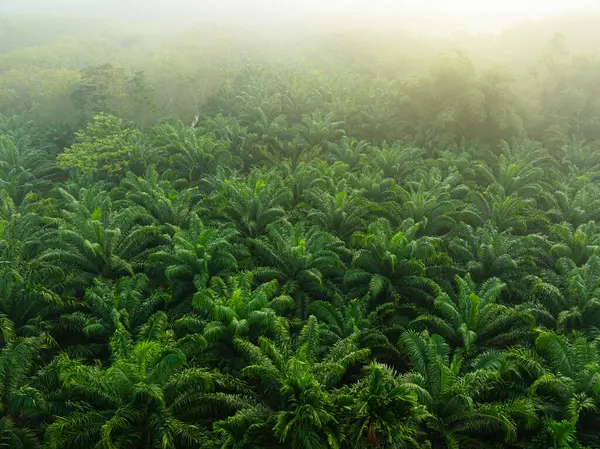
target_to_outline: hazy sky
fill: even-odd
[[[147,17],[167,18],[174,22],[179,19],[183,21],[198,20],[241,21],[260,24],[280,21],[301,20],[311,17],[336,17],[343,21],[349,14],[367,21],[403,21],[412,17],[426,17],[445,18],[465,23],[471,31],[496,31],[520,20],[538,19],[567,12],[600,11],[600,0],[0,0],[0,11],[36,12],[101,16],[117,16],[143,19]]]

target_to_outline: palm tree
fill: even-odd
[[[326,232],[312,228],[306,231],[302,225],[293,226],[286,221],[268,226],[266,238],[260,239],[254,239],[250,241],[252,251],[255,256],[259,266],[253,270],[257,279],[277,279],[281,285],[281,292],[292,297],[295,302],[299,318],[303,320],[307,318],[307,308],[310,296],[327,297],[335,290],[335,284],[331,281],[343,273],[344,267],[339,255],[344,250],[342,242]]]
[[[248,108],[241,118],[241,122],[246,125],[252,134],[256,135],[258,141],[257,145],[262,157],[258,160],[254,159],[255,163],[261,162],[261,158],[270,161],[277,161],[302,153],[294,151],[294,147],[287,145],[293,138],[293,134],[285,116],[279,113],[279,106],[270,106],[262,105]]]
[[[538,311],[545,319],[538,322],[549,328],[556,327],[557,331],[566,334],[576,330],[591,335],[597,335],[597,320],[599,311],[598,292],[598,270],[600,270],[600,261],[598,256],[592,256],[584,266],[578,268],[571,259],[561,259],[557,264],[557,273],[553,271],[546,271],[542,273],[543,277],[531,276],[524,278],[523,287],[527,292],[529,302],[538,305]]]
[[[153,143],[168,161],[168,166],[173,168],[181,177],[186,179],[191,185],[200,181],[202,177],[214,171],[218,167],[229,167],[233,165],[231,153],[228,151],[226,142],[217,140],[214,135],[202,135],[199,130],[186,126],[182,122],[172,124],[163,124],[154,128]]]
[[[369,155],[372,160],[372,164],[381,170],[385,177],[394,179],[398,183],[406,182],[407,179],[413,179],[423,170],[423,160],[424,150],[419,148],[409,147],[404,146],[401,141],[395,141],[391,146],[386,142],[383,143],[382,148],[374,148]]]
[[[550,247],[549,252],[556,262],[561,258],[567,258],[572,260],[576,265],[580,266],[586,263],[591,256],[600,254],[600,229],[597,223],[593,222],[589,222],[581,225],[574,229],[573,226],[567,223],[563,223],[552,227],[552,233],[557,241]]]
[[[502,191],[496,193],[491,189],[487,189],[483,192],[476,190],[469,190],[466,198],[467,204],[464,210],[459,213],[459,217],[465,222],[475,227],[483,227],[489,224],[495,227],[500,231],[511,231],[517,234],[525,234],[528,227],[528,221],[532,219],[535,214],[532,202],[524,200],[514,193],[508,196]]]
[[[289,296],[281,295],[277,296],[278,282],[274,280],[259,285],[253,288],[254,273],[250,272],[243,272],[229,277],[226,281],[219,277],[213,277],[210,282],[210,287],[198,291],[193,297],[193,306],[201,316],[207,317],[207,321],[203,329],[203,334],[206,339],[217,347],[217,356],[228,363],[236,357],[231,353],[234,338],[246,338],[253,341],[261,335],[276,335],[284,330],[287,324],[276,312],[284,312],[293,307],[293,300]]]
[[[330,161],[335,162],[341,162],[348,165],[351,170],[356,169],[366,155],[369,144],[369,142],[364,140],[358,141],[355,139],[348,137],[344,137],[338,141],[328,143],[327,156]]]
[[[350,296],[361,296],[366,295],[376,305],[388,302],[394,302],[397,298],[406,302],[422,306],[427,306],[439,292],[439,287],[434,281],[427,277],[427,266],[425,262],[436,258],[435,242],[427,238],[416,238],[419,226],[406,221],[403,230],[393,231],[389,221],[381,218],[369,225],[366,233],[356,233],[353,239],[358,248],[353,257],[352,268],[344,275],[344,283],[351,288]]]
[[[314,89],[300,73],[290,73],[290,80],[286,80],[286,86],[285,93],[281,96],[283,113],[290,119],[291,123],[300,123],[305,115],[312,111],[322,108],[324,102],[327,101],[324,97],[323,92],[318,88]]]
[[[593,221],[598,221],[600,217],[598,213],[600,206],[598,186],[594,184],[579,181],[573,186],[571,182],[562,183],[553,194],[555,202],[552,208],[546,212],[550,220],[555,223],[569,222],[575,229],[588,222]]]
[[[544,179],[546,174],[543,168],[539,167],[535,167],[527,163],[515,163],[510,161],[511,157],[501,154],[500,161],[498,181],[508,196],[516,192],[522,199],[533,198],[539,198],[544,191],[550,191],[550,185]]]
[[[232,242],[238,234],[232,227],[211,228],[205,227],[199,218],[193,217],[187,230],[178,231],[173,237],[171,247],[155,252],[150,259],[153,266],[159,268],[172,288],[173,294],[176,300],[190,296],[197,290],[206,288],[211,277],[225,275],[238,267],[237,257],[240,253],[240,249]]]
[[[44,414],[46,404],[42,392],[31,385],[32,375],[39,361],[40,352],[46,347],[47,336],[25,337],[10,336],[7,332],[6,326],[3,326],[3,338],[0,351],[0,415],[0,441],[9,448],[31,447],[36,448],[40,446],[36,434],[33,429],[27,427],[36,423],[36,418]]]
[[[0,269],[0,316],[10,322],[11,335],[26,337],[39,336],[53,331],[60,327],[60,321],[64,313],[68,310],[65,306],[66,301],[52,288],[52,278],[47,278],[47,284],[41,283],[34,283],[19,275],[16,270],[6,269]]]
[[[270,427],[271,423],[269,421],[272,416],[273,411],[263,404],[260,403],[255,405],[251,405],[240,410],[233,415],[226,418],[226,419],[215,422],[213,428],[219,442],[219,447],[226,449],[252,449],[256,448],[267,449],[278,449],[290,446],[274,440]]]
[[[372,206],[377,212],[381,211],[390,204],[400,198],[403,192],[392,178],[386,178],[381,170],[370,166],[365,166],[361,172],[357,174],[352,173],[348,175],[348,182],[354,188],[360,190],[367,199],[373,203]]]
[[[487,399],[489,394],[499,387],[500,375],[496,368],[498,358],[485,356],[476,359],[469,373],[461,373],[462,363],[457,357],[450,358],[450,348],[441,336],[408,331],[401,336],[399,343],[411,364],[411,371],[401,377],[401,381],[418,394],[420,402],[425,405],[429,414],[426,423],[429,439],[434,447],[456,448],[461,447],[488,447],[485,441],[504,439],[505,443],[517,441],[517,432],[516,419],[535,419],[534,408],[530,401],[520,398],[502,402]]]
[[[29,209],[35,209],[35,202],[31,205],[24,203],[18,208],[5,190],[0,190],[0,265],[17,270],[21,276],[36,284],[36,279],[42,279],[45,283],[50,284],[51,275],[57,271],[50,265],[39,260],[38,256],[45,249],[48,241],[56,237],[57,221],[50,216],[42,215]]]
[[[562,264],[562,268],[565,272],[566,282],[563,289],[560,290],[563,297],[559,299],[560,303],[567,305],[564,310],[559,313],[557,317],[557,326],[565,330],[580,329],[584,331],[596,330],[600,311],[600,256],[593,256],[581,267],[577,267],[567,261]]]
[[[332,233],[343,240],[348,242],[354,233],[364,229],[364,221],[362,217],[366,208],[365,200],[362,196],[354,192],[349,195],[345,190],[333,195],[321,189],[315,189],[308,190],[305,194],[308,201],[313,207],[306,218],[322,229]]]
[[[348,396],[348,410],[342,425],[350,447],[355,449],[370,448],[391,448],[418,447],[417,439],[420,435],[420,423],[430,417],[425,406],[418,404],[418,396],[415,390],[403,382],[399,375],[388,366],[372,362],[367,370],[367,376],[352,385],[341,390],[341,395]]]
[[[309,313],[318,319],[320,327],[320,339],[324,347],[329,347],[346,338],[358,332],[358,345],[362,348],[368,348],[377,360],[392,366],[401,365],[402,354],[398,350],[394,343],[397,339],[398,333],[403,331],[404,327],[396,322],[402,320],[402,310],[394,304],[386,304],[371,312],[368,311],[368,303],[361,298],[356,298],[349,300],[343,295],[336,295],[330,300],[320,300],[311,302],[309,306]]]
[[[439,153],[437,158],[433,160],[437,167],[445,173],[454,173],[458,172],[466,186],[471,190],[478,191],[496,183],[496,179],[491,168],[497,165],[497,158],[495,154],[477,142],[468,142],[463,138],[460,146],[443,151]]]
[[[241,371],[241,375],[257,381],[266,401],[266,406],[273,411],[268,417],[268,422],[272,424],[272,429],[281,442],[289,442],[293,448],[320,448],[324,447],[339,448],[341,443],[339,423],[336,414],[333,389],[340,381],[348,370],[368,357],[369,349],[358,349],[356,345],[357,333],[328,348],[324,354],[320,354],[320,335],[318,321],[311,315],[298,336],[297,348],[294,352],[291,346],[291,336],[285,331],[276,342],[260,336],[258,345],[239,339],[235,340],[237,346],[247,357],[250,363]]]
[[[229,149],[233,156],[241,159],[244,164],[244,169],[247,169],[261,161],[261,156],[258,146],[258,136],[248,131],[248,126],[242,126],[239,119],[234,117],[218,114],[214,117],[208,117],[200,123],[200,127],[206,134],[214,134],[218,140],[226,142]]]
[[[593,176],[600,172],[600,160],[597,152],[593,150],[593,146],[581,139],[574,138],[569,141],[565,142],[558,149],[557,159],[559,160],[562,169],[565,173],[576,176]]]
[[[83,318],[81,331],[86,336],[94,340],[100,340],[107,345],[115,330],[120,326],[124,326],[130,333],[136,330],[143,324],[170,299],[167,294],[152,290],[148,276],[144,274],[137,274],[130,277],[124,277],[111,284],[96,279],[93,285],[86,290],[84,297],[85,312],[75,312],[75,318]]]
[[[182,346],[166,333],[160,332],[157,338],[146,338],[143,331],[140,340],[134,343],[125,329],[119,327],[111,340],[112,361],[107,367],[86,365],[65,355],[61,356],[59,365],[62,387],[72,398],[69,413],[56,419],[47,429],[48,446],[52,448],[86,448],[91,446],[113,448],[137,447],[150,449],[155,447],[172,448],[196,447],[206,441],[206,434],[210,421],[217,419],[224,414],[235,412],[236,408],[245,403],[240,396],[225,392],[231,382],[218,373],[187,366],[186,345]]]
[[[245,100],[240,105],[241,111],[240,118],[243,124],[248,125],[253,132],[262,125],[271,121],[275,121],[286,116],[282,113],[281,101],[282,95],[272,86],[262,85],[251,86],[255,89],[243,93],[236,98]]]
[[[308,150],[315,150],[319,152],[323,150],[330,142],[335,142],[345,135],[344,127],[344,123],[338,120],[333,113],[324,113],[316,111],[311,114],[303,117],[301,124],[297,127],[297,131],[300,138],[298,143]],[[291,166],[296,166],[293,162]]]
[[[199,193],[197,188],[191,188],[179,190],[175,189],[168,180],[161,180],[155,167],[149,167],[143,177],[139,177],[130,172],[121,182],[120,189],[127,200],[144,208],[161,225],[167,227],[172,231],[179,229],[187,229],[194,215],[194,208],[199,201]]]
[[[69,284],[69,280],[58,267],[39,259],[39,255],[56,234],[56,220],[27,210],[36,204],[24,201],[18,209],[4,191],[0,191],[0,198],[5,200],[0,208],[0,314],[11,321],[11,325],[18,336],[38,336],[55,328],[66,303],[61,295]]]
[[[0,137],[0,186],[17,204],[21,203],[30,192],[44,194],[50,189],[52,182],[64,177],[62,170],[53,163],[47,151],[32,146],[31,137],[24,139],[4,132]]]
[[[390,98],[397,100],[396,96],[390,94],[390,85],[385,79],[374,80],[366,87],[361,83],[357,83],[354,78],[346,81],[348,85],[344,93],[350,100],[349,116],[347,120],[348,126],[352,132],[349,134],[362,138],[372,140],[376,142],[393,141],[398,134],[398,125],[401,121],[397,113],[397,106],[391,102]]]
[[[470,226],[463,225],[457,228],[446,241],[448,252],[453,259],[470,274],[475,282],[482,282],[488,279],[496,277],[509,284],[520,279],[529,271],[535,270],[538,265],[542,266],[547,256],[545,249],[534,235],[524,237],[511,235],[508,231],[501,232],[490,225],[474,231]]]
[[[401,223],[402,220],[411,219],[420,224],[419,235],[438,235],[443,234],[451,230],[456,225],[453,216],[457,206],[457,202],[451,199],[448,186],[438,186],[431,189],[424,189],[420,183],[408,191],[404,191],[405,201],[395,218],[397,223]]]
[[[529,387],[529,394],[539,402],[539,406],[546,419],[546,428],[542,431],[553,440],[572,439],[576,431],[580,442],[592,446],[598,444],[597,434],[590,431],[600,418],[597,412],[599,404],[597,394],[600,375],[598,340],[589,340],[576,334],[573,339],[544,329],[540,329],[535,340],[536,349],[543,358],[516,358],[518,367],[532,382]]]
[[[233,222],[242,236],[250,238],[256,238],[264,234],[268,225],[281,219],[285,214],[286,209],[290,206],[291,196],[290,190],[279,181],[276,177],[272,176],[267,180],[258,178],[259,172],[254,172],[247,183],[232,181],[226,183],[222,195],[224,205],[222,214],[229,222]]]
[[[149,255],[168,240],[159,227],[149,223],[148,216],[144,208],[132,207],[113,212],[110,198],[100,195],[94,196],[92,191],[92,201],[99,205],[90,211],[83,201],[78,200],[63,189],[58,189],[67,202],[63,211],[64,218],[59,229],[58,236],[40,256],[39,260],[51,263],[62,268],[71,268],[86,281],[98,275],[108,279],[115,279],[123,275],[132,274],[138,269],[143,268]],[[89,192],[82,188],[80,197],[85,197]]]
[[[320,159],[316,159],[301,165],[297,169],[293,170],[289,165],[282,165],[278,167],[278,172],[281,172],[284,185],[288,185],[291,191],[291,204],[294,208],[291,212],[290,220],[303,221],[308,211],[308,202],[311,190],[324,190],[331,194],[337,193],[341,191],[352,191],[345,179],[347,170],[345,166],[339,165],[332,166]]]
[[[577,440],[577,419],[556,421],[550,419],[545,421],[545,430],[542,434],[537,436],[536,441],[537,445],[532,447],[558,449],[562,448],[569,449],[578,449],[583,448]]]
[[[370,317],[367,313],[366,303],[358,298],[348,301],[346,297],[342,295],[336,295],[332,301],[328,301],[320,300],[312,302],[309,307],[309,312],[317,318],[321,326],[320,333],[322,341],[327,345],[331,345],[351,335],[357,331],[368,333],[372,327]]]
[[[16,426],[14,422],[9,417],[2,417],[0,420],[0,438],[5,448],[16,449],[26,447],[35,449],[41,446],[34,433],[31,429],[24,428]]]
[[[414,320],[412,325],[420,327],[425,326],[430,330],[441,335],[458,350],[456,354],[462,357],[471,358],[491,349],[499,349],[526,341],[531,334],[535,322],[534,318],[525,311],[498,304],[498,300],[506,284],[496,278],[490,278],[477,288],[468,273],[464,279],[456,275],[455,281],[459,290],[450,294],[445,293],[436,298],[435,304],[436,313],[423,315]]]

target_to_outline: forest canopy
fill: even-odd
[[[249,33],[247,29],[215,24],[174,28],[91,19],[0,14],[0,447],[61,449],[428,448],[600,448],[600,53],[600,17],[569,16],[516,25],[496,36],[419,37],[404,30],[315,26],[301,36],[279,30]]]

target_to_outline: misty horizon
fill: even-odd
[[[573,16],[597,15],[600,11],[600,6],[594,0],[508,1],[483,2],[471,0],[447,1],[439,0],[394,2],[389,0],[331,0],[327,2],[287,0],[255,0],[251,1],[231,0],[216,2],[181,0],[164,1],[158,0],[141,2],[136,0],[121,1],[117,0],[96,1],[58,0],[43,1],[37,0],[1,0],[0,5],[0,14],[36,14],[107,19],[147,23],[156,22],[177,26],[188,26],[197,23],[213,22],[218,24],[251,27],[298,27],[298,31],[321,25],[345,28],[349,27],[386,28],[414,23],[418,34],[438,34],[442,31],[490,34],[501,32],[520,22],[542,20],[566,14]]]

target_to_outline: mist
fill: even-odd
[[[138,0],[0,0],[0,447],[11,449],[267,449],[600,448],[600,17],[598,0]]]
[[[508,0],[481,1],[475,0],[326,0],[231,0],[215,1],[173,0],[169,1],[155,0],[142,1],[132,0],[83,0],[1,0],[0,12],[26,14],[50,14],[56,16],[74,16],[143,22],[153,22],[179,26],[209,22],[240,25],[251,28],[288,28],[292,26],[297,32],[317,26],[342,27],[392,28],[418,22],[411,29],[422,34],[436,34],[461,31],[473,33],[498,33],[519,22],[540,20],[567,13],[598,13],[600,7],[595,0],[532,0],[528,1]]]

